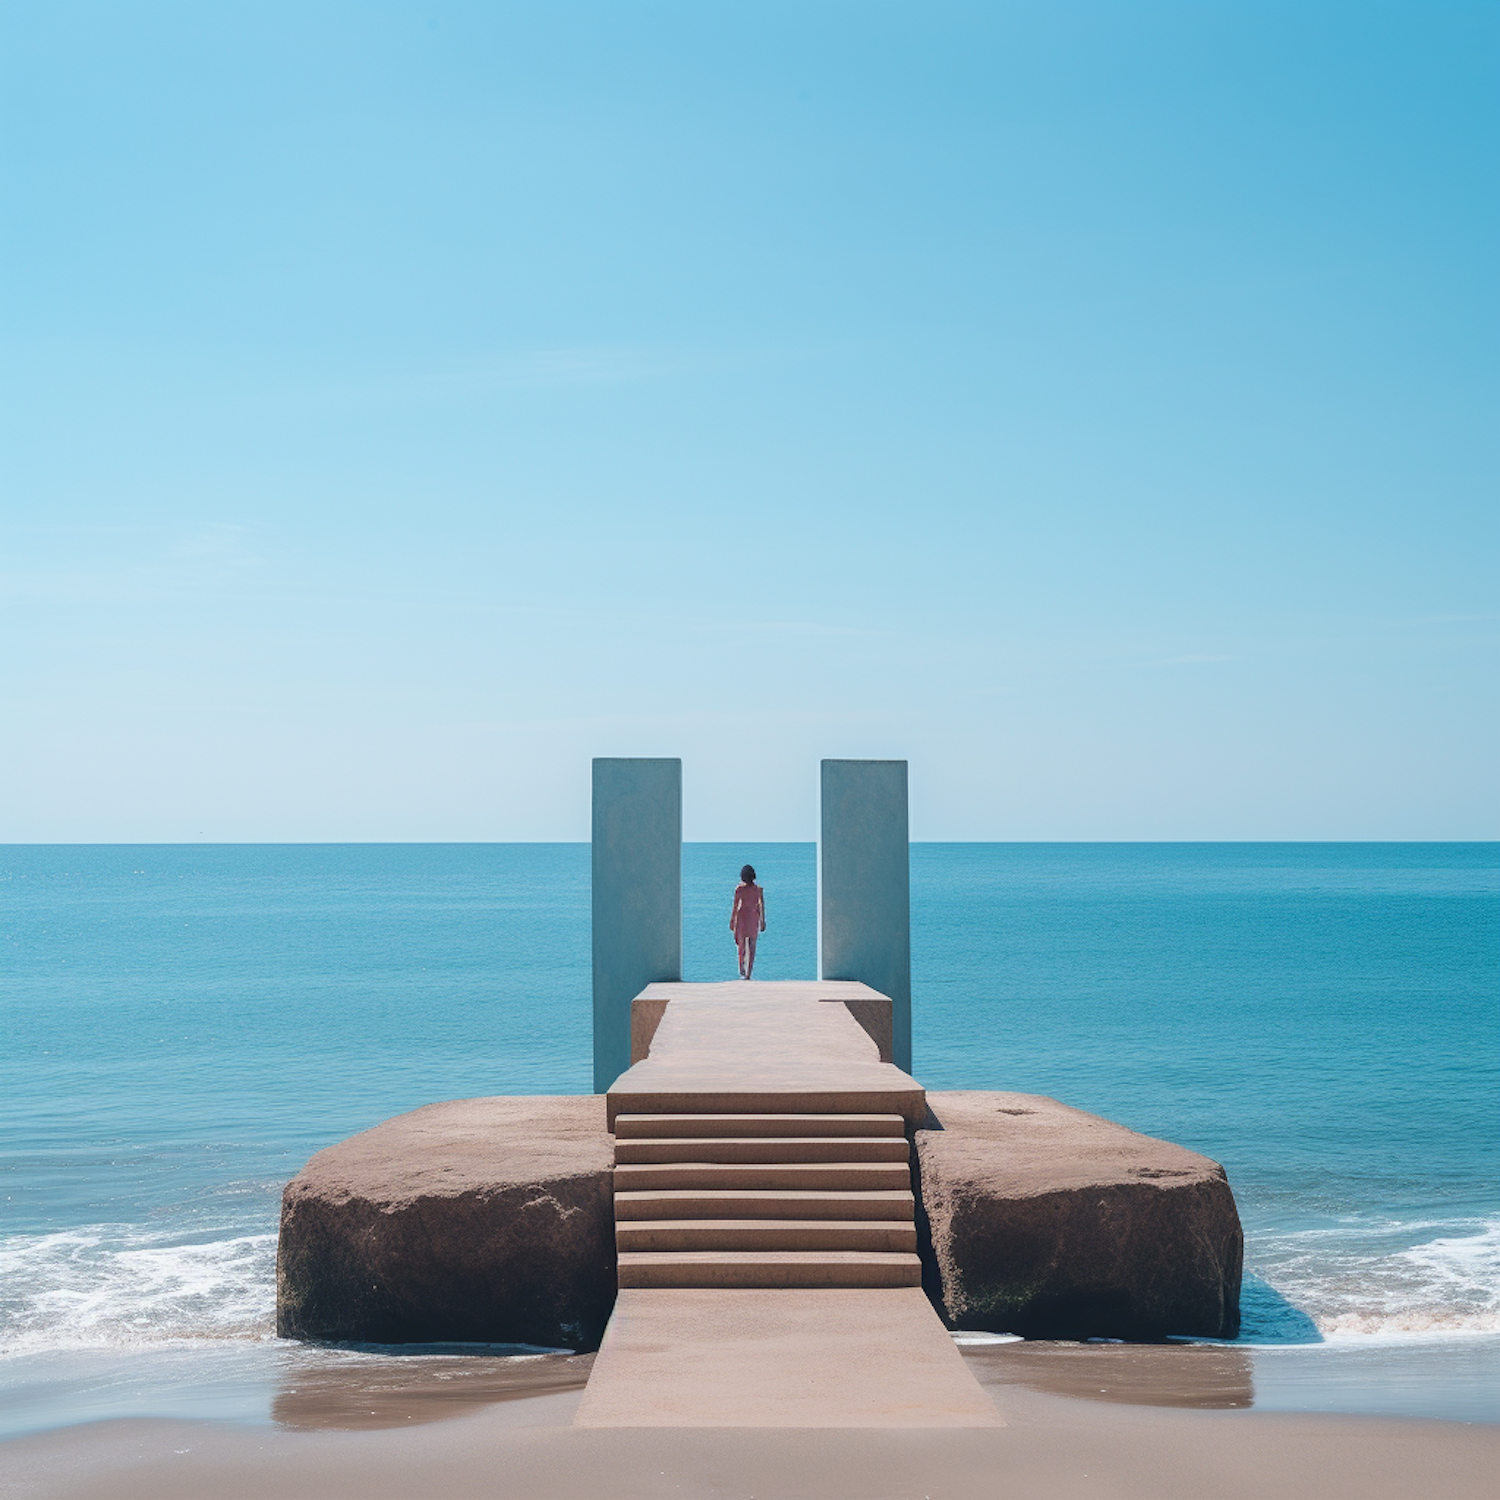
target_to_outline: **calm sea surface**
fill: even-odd
[[[394,1114],[440,1098],[590,1089],[589,854],[585,845],[11,847],[1,850],[0,1094],[0,1389],[11,1430],[128,1411],[242,1416],[260,1360],[320,1357],[273,1340],[275,1226],[280,1188],[315,1150]],[[995,845],[912,846],[915,1072],[930,1088],[999,1088],[1043,1093],[1203,1151],[1226,1164],[1247,1230],[1246,1342],[1268,1351],[1256,1368],[1260,1405],[1272,1404],[1286,1350],[1314,1350],[1330,1372],[1352,1357],[1388,1373],[1361,1397],[1314,1395],[1303,1366],[1287,1404],[1500,1418],[1500,845]],[[755,862],[769,897],[757,978],[815,974],[815,857],[812,845],[685,847],[685,978],[734,977],[727,911],[739,864]]]

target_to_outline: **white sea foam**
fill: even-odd
[[[1438,1225],[1389,1222],[1359,1228],[1281,1236],[1258,1245],[1252,1267],[1313,1322],[1319,1335],[1330,1341],[1399,1341],[1500,1334],[1500,1222],[1475,1223],[1476,1233],[1449,1233],[1419,1243],[1392,1245]],[[1275,1330],[1251,1327],[1246,1332],[1275,1336]]]
[[[1424,1337],[1471,1333],[1500,1333],[1500,1223],[1490,1223],[1478,1234],[1442,1237],[1399,1251],[1379,1267],[1382,1305],[1377,1309],[1349,1308],[1328,1318],[1322,1330],[1329,1336],[1391,1336]]]
[[[1401,1252],[1401,1257],[1426,1274],[1434,1283],[1453,1287],[1460,1296],[1486,1299],[1492,1306],[1500,1308],[1500,1222],[1488,1224],[1480,1234],[1437,1239]]]
[[[0,1241],[0,1356],[56,1350],[155,1344],[185,1340],[267,1338],[274,1333],[275,1234],[262,1233],[183,1243],[182,1237],[115,1226],[96,1226],[39,1236],[11,1236]]]

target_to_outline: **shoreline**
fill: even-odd
[[[227,1341],[216,1346],[65,1351],[0,1358],[0,1454],[13,1442],[122,1420],[209,1423],[254,1430],[371,1429],[448,1422],[503,1402],[514,1404],[582,1390],[595,1356],[535,1353],[504,1356],[471,1350],[413,1352],[336,1350],[280,1341],[243,1344]],[[1036,1394],[1085,1404],[1253,1415],[1294,1414],[1500,1426],[1500,1336],[1479,1334],[1422,1341],[1250,1346],[1222,1343],[1111,1344],[1034,1341],[960,1334],[955,1340],[972,1374],[1000,1405]]]
[[[400,1495],[492,1496],[498,1492],[549,1500],[777,1497],[781,1500],[967,1500],[992,1496],[1000,1474],[1010,1489],[1036,1486],[1052,1500],[1104,1495],[1130,1500],[1196,1500],[1203,1495],[1352,1496],[1375,1500],[1432,1492],[1456,1500],[1489,1496],[1500,1459],[1500,1426],[1388,1418],[1302,1415],[1113,1404],[1009,1386],[992,1390],[1005,1426],[985,1429],[590,1429],[571,1426],[582,1393],[575,1390],[497,1402],[448,1420],[366,1430],[151,1420],[98,1422],[0,1443],[0,1478],[13,1500],[184,1500],[210,1493],[228,1500],[275,1494],[285,1500],[393,1500]]]

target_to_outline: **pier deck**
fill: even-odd
[[[864,985],[848,982],[731,982],[719,983],[661,983],[648,986],[634,1002],[632,1028],[640,1053],[642,1031],[649,1031],[649,1054],[629,1068],[608,1091],[608,1116],[612,1130],[618,1114],[737,1113],[898,1114],[913,1128],[925,1115],[925,1091],[914,1078],[882,1058],[872,1031],[890,1033],[890,1001]],[[855,1015],[865,1013],[870,1030]]]

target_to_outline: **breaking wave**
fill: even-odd
[[[1468,1235],[1451,1233],[1452,1226],[1397,1224],[1320,1230],[1266,1238],[1254,1247],[1252,1268],[1281,1295],[1282,1305],[1311,1324],[1316,1336],[1332,1341],[1384,1339],[1397,1340],[1500,1334],[1500,1222],[1484,1222]],[[1297,1341],[1291,1317],[1279,1316],[1270,1299],[1250,1292],[1246,1296],[1244,1336],[1253,1341]],[[1439,1226],[1451,1232],[1416,1244],[1391,1244]]]
[[[181,1237],[110,1224],[42,1235],[17,1235],[0,1239],[0,1356],[207,1339],[264,1339],[274,1336],[276,1234],[260,1233],[183,1243]]]

